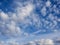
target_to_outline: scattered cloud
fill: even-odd
[[[40,39],[42,40],[32,41],[31,41],[24,45],[54,45],[54,44],[53,40],[49,39]]]
[[[57,36],[57,33],[56,32],[59,32],[57,31],[58,29],[56,29],[57,24],[58,25],[58,22],[60,22],[60,19],[54,16],[54,14],[51,13],[49,13],[47,17],[45,17],[47,13],[47,9],[46,6],[49,7],[51,6],[51,2],[49,1],[46,2],[46,6],[43,6],[42,9],[40,10],[41,11],[41,14],[37,14],[34,12],[36,7],[32,2],[21,3],[17,1],[16,3],[17,3],[17,7],[13,9],[15,9],[16,12],[15,13],[14,12],[7,12],[6,14],[5,12],[2,11],[2,10],[0,10],[0,36],[2,35],[2,36],[8,37],[9,40],[6,40],[6,41],[0,41],[0,45],[22,45],[20,43],[21,40],[27,40],[27,38],[31,39],[31,37],[34,37],[34,40],[38,35],[34,35],[38,33],[44,32],[44,33],[48,31],[51,31],[55,33],[52,35],[52,34],[50,34],[49,35],[47,34],[47,36],[46,35],[42,35],[41,37],[47,38],[48,36],[51,38],[53,38],[54,37]],[[32,41],[27,43],[28,45],[35,45],[38,44],[41,45],[41,44],[45,44],[48,43],[48,44],[52,44],[53,45],[53,41],[49,39],[44,39],[43,40],[42,39],[36,42],[36,41]],[[33,33],[30,32],[32,29]],[[29,32],[27,32],[27,29]],[[42,17],[41,14],[43,15]],[[43,18],[44,16],[45,18]],[[39,35],[39,37],[41,36]],[[50,37],[51,35],[52,37]],[[32,28],[30,29],[30,28]],[[56,33],[56,35],[55,34]],[[33,35],[31,36],[31,35]],[[38,1],[37,1],[38,2]],[[41,3],[41,2],[40,2]],[[40,5],[41,6],[41,5]],[[55,10],[54,10],[55,11]],[[58,26],[59,27],[59,26]],[[28,29],[29,28],[29,29]],[[34,30],[34,31],[33,31]],[[52,31],[53,30],[53,31]],[[30,33],[29,33],[30,32]],[[49,36],[50,35],[50,36]],[[35,36],[35,37],[34,37]],[[22,38],[22,39],[21,39]],[[26,39],[25,38],[26,38]],[[18,40],[18,41],[17,40]],[[18,42],[19,41],[19,42]]]
[[[33,4],[29,4],[29,3],[24,7],[19,7],[19,5],[17,9],[16,7],[16,11],[18,11],[16,13],[10,12],[6,13],[1,10],[0,13],[0,18],[1,16],[0,21],[0,30],[1,28],[0,33],[1,31],[0,37],[1,35],[7,37],[8,37],[8,39],[16,38],[21,38],[22,37],[23,39],[23,36],[28,36],[29,34],[23,31],[22,30],[20,26],[19,27],[19,23],[23,23],[24,24],[25,23],[25,25],[29,25],[27,24],[31,22],[29,22],[24,18],[28,16],[29,16],[31,12],[32,12],[34,7],[33,8]],[[5,43],[4,40],[3,42]],[[4,43],[3,45],[5,45]],[[12,45],[14,45],[13,43]],[[28,9],[28,7],[29,7],[29,8]],[[26,20],[27,21],[25,21],[25,20]],[[19,39],[17,39],[17,40],[18,40]],[[2,43],[1,42],[1,44],[2,44]]]
[[[4,21],[5,21],[9,19],[9,16],[5,13],[2,11],[1,10],[0,15],[1,19]]]
[[[9,19],[13,16],[9,17],[9,15],[3,12],[3,11],[1,12],[0,13],[0,18],[1,16],[0,23],[1,25],[0,26],[2,29],[1,28],[1,33],[5,33],[3,34],[7,36],[11,36],[14,35],[12,36],[16,35],[17,37],[18,33],[20,35],[21,34],[21,30],[20,27],[16,26],[16,22],[11,19]]]
[[[51,2],[49,0],[46,2],[46,6],[49,7],[51,6]]]
[[[46,16],[46,12],[47,14],[46,10],[47,12],[46,7],[43,7],[41,10],[42,15],[45,16]]]

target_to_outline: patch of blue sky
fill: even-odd
[[[8,12],[14,12],[15,5],[14,7],[13,2],[14,4],[13,0],[0,0],[0,10],[1,10],[7,13]]]

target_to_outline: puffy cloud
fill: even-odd
[[[1,26],[2,28],[5,28],[1,30],[3,30],[6,29],[6,31],[5,31],[6,33],[10,33],[14,35],[14,34],[20,34],[21,33],[20,31],[21,31],[20,25],[21,27],[23,27],[25,31],[28,26],[32,26],[37,29],[36,30],[37,32],[36,33],[40,32],[41,31],[40,28],[44,27],[49,29],[50,28],[53,29],[57,24],[56,20],[54,19],[55,17],[52,14],[49,14],[48,19],[49,19],[54,22],[50,22],[50,21],[46,20],[45,19],[43,20],[42,18],[39,17],[39,15],[36,14],[33,12],[35,7],[34,7],[35,5],[32,4],[31,2],[27,3],[26,4],[24,3],[24,4],[21,3],[20,2],[17,4],[18,5],[17,8],[15,9],[16,11],[15,13],[8,13],[8,14],[6,14],[7,13],[1,12],[1,15],[0,15],[3,20],[6,20],[7,22],[2,21],[0,22],[1,23]],[[46,15],[46,7],[44,7],[41,9],[41,12],[43,14],[44,17]],[[50,5],[50,1],[45,2],[48,3]],[[24,26],[22,26],[23,24]],[[42,23],[42,22],[44,22]],[[45,24],[43,25],[43,24]],[[46,31],[44,30],[46,32]],[[24,4],[25,4],[25,5]],[[24,5],[24,6],[23,6]],[[29,7],[29,8],[28,8]],[[54,21],[53,20],[54,20]],[[8,31],[9,30],[9,31]],[[6,32],[7,31],[7,32]]]
[[[19,7],[18,5],[16,12],[17,10],[17,14],[19,19],[23,19],[27,16],[29,16],[33,9],[34,8],[32,4],[27,4],[27,5],[23,7]],[[28,7],[29,7],[29,8],[28,9]]]
[[[41,10],[42,15],[45,16],[46,16],[47,12],[45,11],[47,11],[46,8],[47,7],[43,7]]]
[[[36,45],[35,42],[31,41],[28,43],[24,45]]]
[[[21,44],[15,40],[11,39],[13,40],[9,39],[11,40],[4,41],[0,41],[0,45],[54,45],[54,44],[53,40],[49,39],[40,39],[36,41],[37,40],[33,41],[30,41],[26,43]]]
[[[42,30],[39,28],[42,28],[44,26],[44,27],[50,29],[48,28],[52,28],[53,29],[57,24],[56,20],[54,21],[53,21],[55,17],[51,14],[49,14],[48,19],[52,20],[53,22],[53,23],[49,21],[44,19],[44,20],[40,18],[39,17],[38,15],[31,11],[35,10],[34,9],[34,8],[33,4],[31,4],[29,3],[24,6],[21,7],[20,5],[23,5],[19,3],[19,4],[16,9],[16,13],[9,13],[7,14],[3,12],[1,12],[1,16],[0,14],[2,20],[4,21],[0,21],[1,25],[0,27],[4,28],[0,30],[2,30],[1,34],[3,31],[4,35],[11,36],[19,36],[22,32],[22,28],[21,30],[20,26],[24,28],[23,33],[25,29],[26,30],[27,27],[30,26],[34,26],[32,27],[36,28],[36,32],[34,32],[34,34],[42,32],[46,32],[46,30]],[[41,13],[45,16],[46,11],[46,7],[43,7],[41,11]],[[23,34],[27,36],[29,35],[28,32],[26,33]],[[44,23],[44,25],[42,24]],[[5,29],[5,33],[4,31]],[[28,7],[29,7],[29,8],[28,9]],[[5,21],[7,22],[4,22]],[[43,20],[43,23],[42,22]],[[23,25],[25,26],[22,26]]]
[[[0,45],[7,45],[3,42],[5,41],[0,41]]]
[[[0,16],[3,21],[7,21],[9,18],[9,16],[5,13],[2,11],[0,12]]]
[[[18,5],[16,9],[16,13],[14,13],[10,12],[6,13],[2,11],[0,11],[0,17],[1,17],[0,21],[1,19],[0,23],[1,31],[1,35],[3,35],[3,34],[8,37],[15,37],[13,36],[18,37],[21,35],[21,32],[22,34],[23,32],[27,37],[28,33],[24,33],[25,32],[24,31],[22,32],[22,29],[18,26],[21,26],[18,24],[22,23],[28,25],[29,22],[29,25],[31,21],[25,19],[25,17],[29,16],[31,12],[32,12],[34,7],[33,4],[29,4],[29,3],[23,7],[20,7],[20,4]],[[21,5],[22,5],[22,4],[21,3]],[[28,9],[28,7],[29,7],[29,8]],[[25,20],[26,20],[26,21],[25,22]],[[25,27],[26,27],[26,26],[25,25]]]
[[[42,39],[35,41],[31,41],[24,45],[54,45],[54,44],[53,40],[49,39]]]
[[[0,45],[19,45],[19,43],[14,41],[0,41]]]
[[[46,2],[46,6],[49,7],[51,6],[51,2],[49,0]]]
[[[21,30],[19,26],[17,26],[16,22],[12,19],[10,18],[13,16],[9,17],[10,16],[2,11],[0,13],[1,20],[0,18],[0,25],[1,31],[1,35],[3,35],[3,34],[10,37],[11,36],[17,36],[21,34]],[[13,12],[12,15],[14,14]]]
[[[1,31],[0,30],[2,36],[3,34],[8,37],[15,37],[13,36],[18,37],[22,34],[20,33],[23,33],[25,34],[23,35],[26,35],[27,37],[28,33],[25,33],[23,32],[25,31],[22,32],[22,29],[18,26],[21,26],[18,24],[23,23],[24,25],[24,22],[27,26],[28,24],[26,23],[31,23],[26,20],[25,22],[25,17],[29,16],[31,12],[32,12],[34,7],[33,4],[31,4],[27,3],[27,5],[20,7],[20,3],[19,3],[16,9],[16,12],[15,13],[11,12],[6,13],[2,11],[0,11],[0,17],[1,17],[0,21],[0,25]],[[21,3],[21,5],[22,5],[22,4]],[[29,7],[29,8],[28,9],[28,7]]]
[[[46,32],[46,30],[43,30],[45,28],[46,29],[47,28],[49,30],[49,29],[54,29],[57,24],[57,21],[60,21],[60,19],[58,19],[57,18],[55,19],[55,17],[52,14],[49,14],[46,19],[43,19],[42,17],[40,17],[41,16],[33,12],[33,11],[36,11],[34,10],[35,7],[34,7],[35,5],[31,4],[31,2],[26,3],[26,5],[23,6],[23,4],[19,2],[16,9],[15,9],[16,12],[15,13],[10,12],[10,13],[5,13],[3,11],[0,11],[0,17],[2,18],[0,19],[0,27],[1,29],[0,29],[0,32],[1,34],[0,34],[0,37],[2,35],[7,37],[14,37],[14,39],[16,39],[15,37],[18,37],[19,39],[16,40],[19,40],[20,39],[20,35],[22,36],[22,38],[25,38],[23,36],[26,36],[29,37],[30,35],[28,34],[30,32],[30,30],[32,30],[33,32],[34,32],[33,34],[41,33],[41,32]],[[47,40],[42,40],[40,42],[39,41],[37,42],[38,45],[38,42],[39,42],[39,44],[45,44],[46,43],[52,44],[53,42],[51,40],[47,39]],[[40,10],[41,12],[43,14],[43,16],[46,16],[47,13],[46,13],[47,10],[46,10],[46,7],[45,6]],[[10,45],[20,45],[18,43],[16,44],[16,42],[13,41],[13,43],[12,42],[10,42],[8,44],[10,44]],[[28,43],[29,45],[36,45],[36,43],[34,41],[33,42],[30,42]],[[46,6],[50,6],[50,1],[48,1],[46,2]],[[31,28],[27,29],[30,25],[32,28],[36,29],[36,32],[33,31],[33,29],[30,29]],[[26,30],[28,30],[29,32],[26,33]],[[2,45],[4,45],[4,42],[1,43]],[[54,30],[55,32],[56,30]],[[49,21],[49,20],[51,20]],[[22,34],[22,33],[24,33]],[[37,1],[38,2],[38,1]],[[25,4],[25,3],[24,3]],[[22,28],[21,27],[22,27]],[[24,29],[23,29],[24,28]],[[42,28],[43,28],[43,29]],[[30,30],[29,30],[30,29]],[[25,31],[25,32],[24,31]],[[32,34],[31,34],[32,35]],[[57,34],[56,34],[57,35]],[[43,36],[44,37],[44,36]],[[48,37],[48,36],[47,36]]]
[[[48,39],[45,41],[45,44],[49,44],[53,45],[54,44],[53,41],[54,40]]]
[[[7,43],[7,45],[19,45],[19,43],[15,41],[9,41],[5,43]]]
[[[7,24],[8,30],[7,29],[6,33],[9,34],[9,36],[11,35],[15,36],[13,35],[17,36],[21,34],[21,29],[20,28],[13,25],[8,24],[8,26]]]
[[[37,41],[37,44],[42,45],[44,44],[44,39],[40,39],[42,40]]]

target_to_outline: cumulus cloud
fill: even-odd
[[[11,41],[12,42],[6,41],[0,41],[0,45],[19,45],[19,43],[14,41],[13,42]]]
[[[42,15],[45,16],[46,16],[46,12],[47,14],[46,10],[47,12],[46,7],[43,7],[41,10]]]
[[[49,1],[46,2],[46,6],[44,6],[42,8],[40,6],[41,10],[40,11],[43,16],[43,17],[40,14],[39,15],[34,12],[35,11],[34,9],[35,9],[36,6],[32,3],[31,2],[21,3],[21,2],[17,3],[17,7],[15,8],[15,11],[16,11],[14,14],[13,12],[4,13],[6,12],[0,11],[0,27],[1,29],[0,29],[0,32],[1,34],[0,34],[0,37],[2,35],[7,37],[13,37],[15,39],[15,37],[18,37],[16,38],[18,41],[19,39],[17,39],[17,38],[20,38],[22,36],[22,38],[24,38],[24,36],[29,37],[30,35],[28,34],[30,32],[31,33],[30,30],[32,30],[34,32],[31,35],[34,34],[34,35],[38,33],[41,33],[42,32],[43,33],[44,32],[45,33],[48,30],[48,31],[54,30],[53,32],[58,32],[55,29],[56,26],[57,26],[58,22],[60,22],[60,19],[59,18],[57,18],[54,16],[55,15],[50,13],[50,14],[49,13],[47,17],[45,17],[47,13],[46,13],[47,9],[46,9],[46,6],[48,7],[50,7],[51,4],[51,2]],[[38,42],[33,41],[33,42],[29,42],[28,45],[36,45],[36,43],[38,44],[45,44],[48,43],[48,44],[53,44],[52,40],[48,39],[47,40],[41,40],[41,42],[38,41]],[[13,42],[10,42],[5,44],[5,42],[4,41],[0,43],[0,45],[7,45],[10,44],[10,45],[20,45],[14,41]],[[28,33],[27,30],[29,31]],[[44,16],[45,18],[43,18]],[[57,22],[57,21],[59,21]],[[30,28],[32,28],[30,29]],[[46,29],[48,29],[46,30]],[[22,35],[20,36],[20,35]],[[38,2],[38,1],[37,1]],[[23,6],[24,5],[24,6]],[[28,29],[29,28],[29,29]],[[33,30],[34,30],[34,31]],[[38,43],[39,42],[39,43]]]
[[[4,42],[2,41],[0,41],[0,45],[4,45]]]
[[[3,28],[1,30],[1,34],[4,33],[4,35],[10,36],[11,35],[17,35],[22,33],[20,31],[22,30],[17,26],[16,25],[15,20],[14,22],[11,18],[10,20],[11,16],[10,18],[9,15],[3,12],[3,11],[1,12],[0,13],[0,18],[1,16],[0,25],[1,23],[0,27]]]
[[[2,11],[0,12],[0,16],[3,21],[7,21],[9,18],[9,16],[5,13]]]
[[[31,41],[24,45],[54,45],[54,44],[53,40],[49,39],[42,39],[35,41]]]
[[[51,2],[49,0],[46,2],[46,6],[49,7],[51,6]]]
[[[7,30],[7,32],[6,33],[12,33],[12,34],[15,34],[15,33],[17,34],[22,32],[20,32],[21,30],[20,26],[25,25],[23,26],[24,30],[27,30],[25,28],[27,28],[28,26],[32,26],[37,29],[36,30],[38,30],[37,32],[38,33],[38,32],[41,32],[39,31],[42,27],[44,27],[48,29],[50,28],[50,29],[53,29],[57,25],[57,21],[55,20],[55,17],[52,14],[49,14],[46,20],[42,18],[39,17],[39,15],[35,13],[34,13],[35,5],[30,2],[28,3],[27,2],[23,4],[23,3],[17,1],[18,3],[17,6],[15,10],[16,12],[15,13],[11,13],[11,12],[10,13],[5,13],[1,11],[0,10],[1,14],[0,13],[1,21],[0,22],[1,23],[1,26],[0,27],[4,28],[2,30],[4,30],[4,29]],[[40,10],[43,16],[46,16],[46,11],[47,11],[46,7],[44,5],[43,8]],[[50,1],[45,2],[47,3],[46,5],[48,6],[50,6]],[[50,20],[50,21],[47,20]],[[23,5],[25,5],[23,6]],[[4,20],[2,21],[2,20]],[[45,24],[43,25],[43,24]],[[10,30],[8,31],[8,30]],[[4,32],[2,31],[2,32]],[[48,4],[48,5],[47,4]],[[29,7],[29,8],[28,8]],[[54,21],[53,21],[54,20]],[[50,21],[51,21],[51,22]],[[4,33],[5,33],[5,32]]]
[[[22,29],[19,27],[20,25],[18,24],[22,23],[26,25],[28,25],[28,23],[30,23],[32,21],[28,22],[29,20],[27,20],[24,18],[28,16],[31,14],[31,12],[33,11],[34,6],[33,6],[34,5],[29,3],[28,4],[22,7],[20,7],[20,2],[19,5],[17,6],[17,8],[16,8],[16,13],[13,13],[13,12],[8,12],[8,13],[3,12],[2,10],[0,11],[0,17],[2,18],[0,20],[1,35],[3,35],[4,34],[6,37],[19,37],[22,33],[24,33],[24,35],[28,35],[28,33],[24,33],[24,31],[22,31]],[[22,5],[22,4],[21,5]],[[29,7],[29,8],[28,8]],[[26,20],[26,21],[25,21]]]
[[[34,7],[33,6],[32,4],[27,4],[26,6],[22,7],[20,7],[18,6],[16,11],[18,12],[16,12],[19,20],[24,20],[25,17],[29,16],[31,12],[32,12]],[[29,7],[29,8],[28,9],[28,7]]]
[[[31,41],[28,43],[24,45],[36,45],[35,42]]]

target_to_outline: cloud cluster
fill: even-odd
[[[54,45],[54,44],[53,40],[49,39],[40,39],[42,40],[31,41],[28,43],[23,45]]]
[[[19,43],[14,41],[13,42],[11,41],[12,42],[5,41],[7,42],[1,41],[0,40],[0,45],[19,45]]]
[[[2,34],[9,36],[16,35],[16,36],[21,33],[20,31],[22,30],[17,26],[16,25],[15,21],[11,20],[8,14],[6,14],[3,12],[1,12],[0,15],[1,18],[0,23],[1,24],[0,27],[2,28],[0,32],[2,33],[0,34],[4,33]]]
[[[42,3],[41,4],[39,4],[40,5],[40,7],[39,7],[39,11],[41,14],[37,14],[38,11],[35,13],[35,10],[37,10],[38,8],[36,9],[36,7],[34,3],[31,3],[31,2],[27,2],[23,4],[21,2],[18,1],[16,2],[17,3],[17,6],[15,10],[15,13],[12,12],[8,12],[6,13],[1,10],[0,10],[0,37],[2,35],[3,36],[11,38],[10,37],[16,38],[18,41],[19,39],[17,39],[17,38],[21,38],[22,35],[22,38],[24,38],[24,36],[26,36],[29,37],[30,35],[29,34],[33,35],[32,34],[34,35],[38,33],[40,34],[40,33],[43,33],[44,34],[45,32],[50,32],[51,31],[51,32],[59,32],[57,31],[59,29],[59,23],[58,22],[60,22],[60,18],[58,18],[57,16],[55,16],[56,10],[55,9],[57,9],[57,14],[60,11],[57,9],[57,7],[53,6],[53,8],[51,8],[51,2],[50,1],[48,1],[45,3],[47,5],[43,6],[43,7],[41,6]],[[29,42],[28,45],[35,45],[38,44],[38,42],[39,42],[39,45],[42,44],[48,43],[51,44],[51,43],[54,43],[51,40],[47,39],[47,40],[44,40],[40,42],[38,41],[38,42],[36,42],[34,41],[34,42]],[[16,44],[16,42],[14,41],[10,43],[10,42],[9,42],[5,44],[5,42],[4,41],[0,42],[0,45],[8,45],[9,44],[9,45],[19,45],[18,43]],[[49,11],[48,12],[46,7],[49,7]],[[54,11],[54,14],[51,13],[52,11]],[[37,1],[38,4],[38,1]],[[31,33],[31,32],[33,32]],[[18,37],[16,38],[16,37]],[[44,1],[43,1],[44,2]],[[38,5],[37,5],[38,6]],[[42,7],[42,8],[41,7]],[[41,9],[40,8],[41,8]],[[54,9],[53,8],[54,8]],[[53,10],[52,9],[53,9]]]
[[[56,43],[55,41],[59,41],[60,40],[60,38],[58,38],[60,36],[57,34],[58,32],[53,34],[49,34],[44,36],[45,35],[41,36],[43,38],[35,39],[35,40],[31,40],[26,42],[26,40],[28,40],[28,38],[24,41],[24,43],[23,42],[22,43],[19,40],[21,40],[20,38],[19,39],[16,39],[16,38],[15,39],[9,39],[5,41],[2,40],[2,41],[0,40],[0,44],[2,44],[2,45],[55,45]],[[29,39],[31,39],[31,37]],[[43,37],[45,37],[45,39]],[[50,38],[52,38],[51,40]],[[35,37],[33,38],[34,39]],[[49,37],[47,38],[47,37]],[[60,34],[60,33],[59,34]],[[46,36],[46,37],[45,36]],[[52,38],[53,37],[53,38]],[[49,39],[48,38],[49,38]]]
[[[38,15],[39,14],[34,13],[36,5],[35,7],[35,4],[34,4],[30,2],[28,2],[30,3],[26,2],[24,4],[20,2],[16,1],[18,2],[16,2],[18,6],[17,6],[15,10],[17,12],[14,13],[10,12],[6,13],[2,11],[0,11],[0,18],[1,16],[0,22],[1,26],[0,24],[1,29],[1,33],[3,33],[7,35],[9,35],[9,33],[12,37],[12,35],[16,35],[21,34],[22,30],[27,30],[29,31],[31,25],[32,29],[30,30],[36,29],[37,32],[42,32],[46,32],[46,30],[52,30],[50,31],[55,30],[56,26],[58,27],[60,26],[57,26],[58,22],[56,22],[60,20],[55,16],[53,16],[55,15],[51,13],[50,12],[46,18],[43,18],[44,17],[47,15],[48,11],[47,13],[47,9],[46,6],[43,6],[40,11],[41,13],[40,15]],[[52,8],[50,7],[49,7],[51,3],[50,1],[47,1],[46,4],[49,8]],[[42,28],[45,28],[45,31],[43,31],[44,29]],[[42,17],[41,15],[42,14],[44,16]],[[21,29],[22,26],[23,29]],[[41,17],[38,17],[40,16],[41,16]],[[15,2],[15,1],[14,0],[14,2]],[[40,5],[40,4],[39,3],[39,5]],[[47,4],[48,4],[49,5],[47,5]],[[24,6],[23,7],[23,5],[24,5]],[[29,8],[28,9],[28,7],[29,7]],[[40,30],[41,30],[42,31],[40,31]],[[4,31],[5,31],[5,32],[4,33]],[[25,31],[25,32],[26,32],[27,31]],[[10,33],[11,33],[12,34],[10,34]]]
[[[9,41],[5,41],[4,43],[4,41],[0,41],[0,45],[54,45],[54,44],[53,40],[49,39],[41,39],[39,40],[31,41],[27,43],[23,44],[21,44],[14,40],[10,41],[9,39]]]

